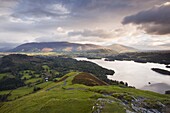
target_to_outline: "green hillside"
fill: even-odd
[[[0,94],[4,94],[11,93],[8,97],[9,101],[5,102],[1,102],[0,107],[0,112],[3,113],[81,113],[96,113],[100,110],[100,113],[124,113],[132,111],[133,112],[142,112],[142,110],[151,110],[149,111],[155,110],[159,112],[165,111],[170,103],[170,95],[165,95],[159,94],[147,91],[143,91],[132,88],[125,88],[113,85],[103,85],[103,84],[96,86],[91,87],[86,85],[87,80],[85,80],[84,84],[79,84],[73,83],[77,77],[82,76],[87,76],[94,79],[90,80],[96,83],[101,83],[97,79],[93,78],[93,75],[87,73],[75,72],[71,72],[60,78],[54,82],[48,82],[42,83],[33,87],[23,87],[16,89],[12,91],[1,91]],[[38,87],[41,89],[34,92],[34,87]]]
[[[130,112],[142,113],[147,111],[151,113],[168,113],[168,109],[170,108],[170,95],[165,95],[152,92],[139,90],[121,81],[113,81],[108,79],[106,75],[113,75],[115,71],[106,69],[101,67],[96,64],[84,61],[78,61],[70,58],[41,56],[31,56],[21,55],[15,54],[17,55],[10,55],[0,58],[0,113],[132,113]]]

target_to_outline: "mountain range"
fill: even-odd
[[[61,42],[35,42],[31,43],[27,43],[20,45],[15,48],[10,50],[10,52],[109,52],[116,53],[129,52],[133,52],[137,51],[137,49],[130,47],[122,45],[116,44],[115,44],[108,46],[103,46],[91,44],[81,44],[77,43]]]

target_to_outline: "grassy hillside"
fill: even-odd
[[[148,111],[152,113],[153,111],[157,113],[167,112],[170,105],[170,96],[147,91],[138,90],[132,87],[129,87],[127,83],[120,82],[116,81],[111,81],[107,79],[106,74],[114,74],[114,71],[105,69],[93,63],[82,61],[77,61],[73,59],[69,58],[38,56],[33,57],[24,55],[11,55],[0,58],[0,113],[81,113],[124,113],[135,112],[139,113]]]
[[[104,82],[93,75],[88,73],[81,73],[79,74],[75,77],[74,78],[72,82],[74,84],[83,84],[89,86],[96,86],[109,85],[105,82]]]
[[[138,90],[133,88],[124,87],[120,87],[116,85],[107,85],[101,84],[97,86],[87,86],[87,83],[89,83],[89,79],[83,79],[81,84],[75,82],[75,79],[80,78],[86,77],[91,79],[90,82],[100,83],[104,81],[99,80],[92,75],[88,73],[76,72],[70,72],[63,77],[56,79],[56,82],[45,82],[35,86],[42,88],[37,91],[33,91],[34,87],[23,87],[13,90],[8,98],[9,101],[5,102],[1,102],[0,107],[0,112],[3,113],[96,113],[100,110],[100,113],[125,113],[130,111],[139,113],[144,111],[141,110],[147,110],[151,111],[156,110],[157,112],[161,112],[165,111],[170,103],[170,95],[164,95],[151,92],[147,91]],[[5,94],[11,91],[2,91],[0,94]]]

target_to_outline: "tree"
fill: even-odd
[[[33,92],[37,92],[37,91],[41,90],[41,88],[36,86],[34,86]]]

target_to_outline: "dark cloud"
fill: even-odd
[[[117,8],[122,8],[129,7],[129,4],[123,0],[109,0],[105,1],[101,0],[62,0],[20,0],[20,1],[17,6],[16,6],[12,15],[12,16],[16,18],[20,18],[24,20],[31,19],[37,19],[43,18],[50,17],[54,19],[58,18],[61,19],[68,17],[84,18],[95,17],[98,15],[104,14],[105,13],[100,13],[98,12],[110,11]]]
[[[62,20],[62,24],[67,25],[65,24],[74,23],[78,24],[81,23],[90,22],[90,21],[95,23],[100,22],[107,22],[109,18],[113,20],[114,22],[117,18],[116,17],[122,16],[120,15],[123,11],[125,13],[130,11],[130,9],[133,9],[133,11],[137,11],[136,10],[144,7],[145,6],[152,4],[158,4],[161,2],[167,1],[165,0],[152,0],[152,2],[147,0],[96,0],[0,0],[0,14],[1,12],[1,8],[4,9],[4,7],[8,7],[6,8],[12,10],[10,16],[21,19],[24,21],[28,21],[37,22],[41,21],[45,24],[44,20],[49,20],[48,22],[52,20],[56,20],[56,23],[61,23],[60,21]],[[102,19],[100,21],[99,17],[100,18]],[[115,13],[118,12],[120,13]]]
[[[148,10],[142,11],[134,15],[129,16],[125,17],[122,23],[123,24],[127,24],[131,23],[135,24],[140,25],[139,29],[140,28],[144,29],[147,33],[156,34],[164,35],[165,34],[169,34],[170,32],[170,2],[168,2],[160,6],[156,6]]]
[[[147,33],[152,34],[159,35],[163,35],[170,34],[170,24],[159,24],[150,23],[146,24],[142,24],[141,27],[137,27],[140,29],[142,29],[146,31]]]
[[[68,6],[66,7],[71,7],[72,10],[77,11],[75,12],[82,10],[80,11],[85,10],[94,10],[98,9],[103,10],[113,9],[120,8],[130,7],[131,6],[130,2],[128,5],[128,1],[135,1],[133,0],[63,0],[62,3],[62,4]],[[80,10],[77,10],[78,9]]]
[[[84,37],[93,37],[106,38],[112,38],[112,34],[103,30],[88,30],[86,29],[82,31],[77,31],[69,32],[68,35],[71,36],[76,36],[80,35]]]
[[[43,16],[59,16],[67,13],[63,10],[64,8],[72,12],[71,16],[72,15],[79,15],[82,13],[91,12],[102,11],[109,11],[109,12],[117,10],[115,9],[120,9],[122,10],[128,8],[128,9],[133,7],[139,8],[139,6],[143,7],[144,5],[151,4],[159,3],[167,1],[168,0],[153,0],[151,1],[145,0],[106,0],[0,0],[1,4],[0,5],[1,7],[5,6],[9,6],[11,4],[18,2],[14,9],[13,14],[14,12],[14,16],[24,16],[26,17],[34,15],[35,17],[38,16],[38,17]],[[52,6],[56,4],[57,5],[61,5],[57,8],[56,6],[55,8]],[[102,13],[97,13],[100,14]]]
[[[23,20],[36,18],[37,19],[47,17],[56,18],[60,18],[62,19],[67,17],[86,18],[97,18],[101,16],[102,15],[117,15],[117,14],[113,12],[118,11],[121,13],[120,10],[123,11],[121,10],[128,11],[123,9],[139,9],[139,7],[143,7],[142,8],[147,4],[160,3],[160,1],[166,1],[164,0],[152,0],[152,2],[150,2],[147,0],[137,0],[20,0],[14,10],[12,16],[14,17],[23,19]],[[13,0],[8,0],[11,1]]]
[[[10,15],[15,18],[19,18],[23,20],[29,20],[36,21],[49,19],[50,21],[50,19],[63,18],[61,19],[68,17],[70,13],[68,9],[63,5],[58,2],[58,0],[47,0],[49,1],[45,0],[20,0],[17,5],[13,10],[13,13]]]

